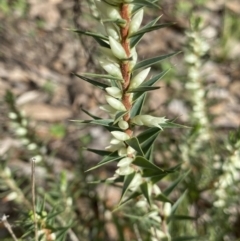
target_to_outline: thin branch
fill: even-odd
[[[32,199],[32,205],[33,213],[34,223],[35,237],[35,241],[38,241],[38,227],[36,213],[36,201],[35,184],[35,160],[33,157],[31,160],[31,183]]]
[[[5,213],[0,220],[0,222],[2,222],[4,226],[8,231],[12,237],[14,241],[18,241],[18,240],[13,231],[11,227],[11,226],[7,220],[7,218],[10,216],[6,216]]]

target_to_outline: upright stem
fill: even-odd
[[[128,112],[123,118],[129,124],[129,128],[124,132],[131,136],[132,136],[133,132],[130,127],[130,111],[132,107],[131,94],[127,93],[129,87],[131,74],[130,72],[130,68],[129,61],[123,61],[120,65],[121,70],[124,82],[123,82],[122,86],[123,92],[122,101],[125,107]],[[128,40],[128,36],[130,21],[129,4],[122,4],[120,8],[120,12],[121,16],[126,22],[125,26],[120,28],[121,38],[121,43],[127,55],[129,58],[131,54],[129,41]]]

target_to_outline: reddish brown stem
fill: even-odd
[[[124,81],[122,85],[123,91],[122,101],[125,107],[129,112],[122,118],[130,124],[130,117],[129,113],[132,107],[132,103],[130,94],[126,93],[129,87],[130,81],[130,74],[131,76],[129,61],[125,61],[120,64],[123,79]],[[130,49],[130,45],[128,40],[128,36],[130,21],[129,5],[127,4],[122,4],[120,10],[121,16],[126,22],[125,26],[120,28],[121,38],[121,42],[124,49],[129,58],[131,54]],[[129,128],[125,131],[129,136],[132,136],[133,131]]]

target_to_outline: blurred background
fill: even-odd
[[[89,37],[73,33],[73,29],[89,30],[98,32],[102,31],[95,7],[92,0],[0,0],[0,164],[1,168],[0,193],[0,214],[10,214],[9,221],[18,237],[33,229],[26,220],[31,220],[31,157],[36,159],[36,178],[38,207],[43,216],[47,216],[46,229],[53,233],[64,227],[71,226],[72,234],[68,232],[65,240],[137,240],[138,229],[144,230],[141,224],[119,212],[111,213],[121,194],[118,187],[102,185],[89,185],[87,182],[112,177],[116,166],[112,164],[88,173],[83,172],[101,160],[98,155],[83,150],[86,146],[97,149],[101,149],[108,145],[109,135],[104,129],[96,126],[84,126],[70,120],[90,119],[82,109],[98,116],[107,117],[98,107],[105,102],[104,93],[76,77],[73,73],[102,73],[97,60],[97,43]],[[160,23],[170,22],[175,24],[166,28],[146,34],[137,48],[139,60],[182,50],[182,53],[164,61],[152,68],[152,75],[171,69],[158,84],[161,88],[149,94],[147,100],[144,112],[158,116],[163,116],[183,125],[194,127],[190,129],[166,129],[156,143],[155,161],[159,166],[167,167],[188,160],[186,166],[194,171],[192,175],[173,196],[173,200],[184,189],[189,189],[188,196],[182,208],[185,215],[190,214],[196,218],[191,225],[173,225],[173,232],[176,236],[188,231],[204,240],[240,240],[240,213],[238,196],[239,192],[239,164],[234,167],[236,171],[230,186],[235,186],[224,206],[212,204],[220,199],[216,191],[218,182],[226,169],[221,169],[228,160],[237,153],[237,161],[240,162],[239,152],[240,146],[238,129],[240,122],[240,2],[236,0],[183,0],[159,0],[160,10],[150,8],[146,10],[142,25],[161,15]],[[186,56],[193,51],[194,30],[207,46],[205,53],[198,56],[201,60],[200,65],[196,67],[201,78],[201,87],[204,92],[204,114],[208,120],[204,125],[194,117],[194,103],[193,96],[197,95],[191,87],[187,87],[191,74],[192,63]],[[12,240],[2,224],[0,231],[0,240]],[[197,30],[189,23],[200,16],[202,25]],[[206,125],[208,138],[201,138],[202,133],[197,129]],[[49,217],[49,213],[59,212],[58,208],[53,211],[54,207],[64,207],[60,214]],[[191,147],[190,142],[196,142],[197,138],[202,140],[198,147]],[[59,216],[55,227],[50,221]],[[162,181],[163,189],[171,179]],[[147,232],[143,232],[143,240],[148,240]],[[24,240],[31,240],[28,233]],[[42,205],[45,196],[46,206]]]

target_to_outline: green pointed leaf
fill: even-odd
[[[102,39],[94,36],[93,37],[99,45],[103,47],[108,48],[110,49],[110,45]]]
[[[145,33],[157,30],[162,28],[167,27],[172,25],[172,23],[165,23],[163,24],[158,24],[153,26],[145,27],[142,28],[138,31],[130,35],[129,38],[135,37],[141,35],[142,37]]]
[[[139,88],[142,87],[150,87],[152,86],[160,80],[170,69],[165,71],[164,71],[150,79],[151,80],[145,81],[139,86]],[[133,97],[133,102],[139,98],[143,93],[135,93]]]
[[[191,128],[187,126],[186,126],[171,122],[172,121],[167,121],[166,123],[162,124],[161,123],[162,128]]]
[[[133,4],[134,4],[146,7],[153,7],[159,9],[161,9],[159,5],[155,4],[155,1],[149,0],[134,0],[130,3]]]
[[[136,137],[134,137],[130,139],[125,141],[126,143],[134,149],[136,150],[139,155],[144,156],[144,154]]]
[[[161,179],[167,175],[169,174],[164,172],[159,172],[159,170],[149,169],[144,169],[143,172],[142,176],[145,177],[152,178],[161,177],[159,176],[163,177]]]
[[[165,170],[165,171],[169,173],[173,173],[179,170],[182,164],[183,163],[180,163],[175,166]]]
[[[127,93],[135,93],[142,92],[143,93],[148,91],[152,91],[161,88],[157,86],[154,87],[150,86],[138,86],[140,87],[130,90],[128,90]]]
[[[122,81],[122,79],[118,77],[110,75],[104,74],[100,74],[88,73],[84,73],[84,76],[94,77],[97,78],[106,79],[115,80]],[[107,87],[109,87],[108,85]]]
[[[171,209],[171,214],[168,218],[168,224],[172,219],[172,218],[174,215],[178,207],[184,199],[187,193],[187,189],[178,199],[174,204]]]
[[[183,181],[190,172],[190,170],[188,171],[173,182],[172,182],[170,186],[166,188],[163,192],[164,195],[168,196],[175,188],[179,183]]]
[[[115,118],[113,124],[116,124],[123,116],[127,114],[128,111],[121,111],[117,112],[117,114],[115,116]]]
[[[118,154],[119,153],[115,152],[113,153],[108,151],[95,149],[87,148],[83,148],[86,150],[94,153],[101,156],[107,156],[111,154],[112,154],[113,157],[114,155],[113,156],[114,153],[117,158]]]
[[[145,153],[145,158],[151,162],[153,162],[153,152],[154,146],[152,145]]]
[[[105,88],[109,87],[109,85],[96,81],[89,78],[85,77],[84,76],[73,73],[74,75],[91,84],[101,89],[105,89]]]
[[[80,109],[89,116],[96,120],[100,120],[101,118],[92,114],[86,110],[82,108]]]
[[[75,32],[79,34],[83,34],[84,35],[89,36],[102,40],[108,41],[108,40],[107,36],[102,35],[94,32],[86,31],[77,29],[72,31]]]
[[[200,238],[196,236],[184,236],[180,237],[172,238],[172,241],[184,241],[193,240],[197,240]]]
[[[124,179],[123,187],[122,189],[122,193],[119,204],[121,204],[121,202],[127,192],[130,185],[136,173],[137,172],[134,172],[130,174],[125,176]]]
[[[182,221],[180,220],[189,221],[197,220],[197,218],[195,217],[184,215],[173,215],[172,218],[173,220],[177,220]]]
[[[124,180],[124,176],[120,176],[115,179],[113,180],[104,179],[102,180],[99,180],[88,182],[88,184],[98,184],[102,183],[109,184],[118,183],[122,183]]]
[[[130,44],[131,48],[132,48],[137,45],[137,44],[141,39],[143,37],[144,33],[141,35],[139,35],[135,37],[132,37],[130,40]],[[142,28],[142,29],[150,27],[155,25],[160,18],[162,16],[158,17],[150,22]]]
[[[171,70],[169,69],[167,70],[166,70],[160,73],[149,80],[142,83],[139,87],[144,86],[152,86],[156,83]]]
[[[150,162],[144,158],[140,156],[138,156],[134,159],[133,164],[135,165],[143,168],[144,169],[150,169],[154,170],[159,171],[159,174],[164,172],[164,170],[163,170],[154,164]]]
[[[156,200],[163,202],[167,202],[172,203],[172,201],[163,194],[162,193],[158,195],[153,199]]]
[[[146,199],[150,207],[151,205],[151,200],[149,195],[148,184],[149,183],[145,182],[140,185],[141,192],[142,190],[143,195]]]
[[[180,52],[176,52],[169,54],[160,56],[145,60],[142,61],[138,63],[134,66],[133,71],[134,71],[140,68],[146,68],[155,64],[167,58],[177,54],[181,52],[179,51]]]
[[[162,174],[150,177],[153,184],[157,183],[158,182],[168,175],[168,173],[163,173],[165,174]]]
[[[143,151],[145,155],[148,153],[148,156],[152,153],[149,153],[152,150],[149,150],[153,145],[154,142],[158,136],[161,130],[159,128],[155,127],[151,127],[146,130],[139,135],[138,134],[137,138]]]
[[[116,161],[116,162],[122,159],[122,157],[117,157],[113,155],[109,155],[109,156],[104,157],[97,165],[91,168],[84,172],[88,172],[98,168],[109,163]]]
[[[140,115],[141,113],[142,108],[145,100],[146,94],[145,92],[139,99],[135,101],[132,108],[130,113],[130,117],[132,118],[137,115]]]
[[[143,194],[139,192],[134,192],[130,194],[129,197],[128,197],[125,199],[121,201],[121,203],[111,212],[114,212],[118,210],[128,203],[130,201],[133,199],[134,199],[139,196]]]
[[[86,123],[98,125],[105,126],[109,127],[109,125],[112,125],[113,121],[112,119],[97,119],[93,120],[70,120],[70,121],[82,123]]]

